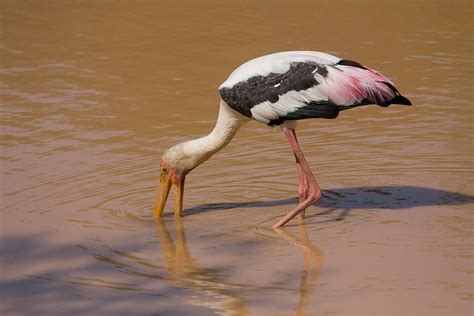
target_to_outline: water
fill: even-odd
[[[473,313],[473,219],[472,4],[468,1],[400,1],[393,3],[374,1],[348,2],[302,1],[297,4],[280,1],[124,2],[2,1],[1,62],[2,87],[1,108],[1,236],[1,315],[47,314],[88,315],[265,315],[468,315]],[[301,49],[323,51],[361,62],[388,75],[415,106],[363,107],[342,113],[336,120],[306,120],[297,129],[301,145],[324,192],[324,199],[308,210],[305,226],[294,221],[280,231],[269,228],[296,204],[297,175],[291,151],[281,131],[253,122],[244,126],[230,145],[187,177],[184,218],[175,222],[170,203],[162,220],[155,223],[151,216],[161,153],[175,143],[204,135],[212,129],[218,110],[217,86],[242,62],[270,52]]]

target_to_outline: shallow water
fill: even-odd
[[[121,2],[2,1],[1,70],[2,81],[1,114],[1,315],[59,314],[79,315],[290,315],[469,315],[473,313],[473,187],[472,4],[468,1],[368,1],[354,2],[302,1],[297,4],[280,1],[199,1]],[[296,220],[277,232],[269,228],[296,204],[297,175],[291,151],[281,131],[253,122],[244,126],[230,145],[188,176],[183,219],[175,220],[169,202],[164,219],[156,222],[151,218],[161,153],[175,143],[203,135],[212,129],[218,108],[217,87],[236,66],[251,58],[277,51],[301,49],[323,51],[358,61],[389,76],[415,106],[365,107],[344,112],[337,120],[308,120],[300,123],[298,133],[303,150],[324,191],[324,199],[308,210],[304,226]]]

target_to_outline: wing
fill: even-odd
[[[391,81],[379,73],[363,66],[353,61],[337,59],[337,57],[324,54],[333,58],[331,59],[311,58],[293,58],[272,67],[279,72],[260,71],[262,73],[249,75],[251,67],[239,67],[219,89],[221,97],[229,106],[246,116],[270,125],[280,125],[286,120],[295,120],[309,118],[334,118],[338,116],[339,111],[365,104],[377,104],[385,107],[393,103],[410,104],[409,100],[401,96]],[[258,69],[254,59],[253,64],[253,69]]]

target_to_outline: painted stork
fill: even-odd
[[[363,105],[374,104],[386,107],[392,104],[412,105],[410,101],[401,95],[390,80],[379,73],[352,60],[342,59],[325,53],[306,51],[291,51],[271,54],[248,61],[237,68],[219,88],[220,108],[216,124],[210,134],[204,137],[175,145],[164,153],[160,165],[160,181],[154,213],[154,218],[162,216],[164,208],[171,186],[174,186],[174,208],[175,216],[182,216],[184,185],[186,175],[228,144],[241,126],[252,119],[270,126],[280,126],[294,151],[299,177],[299,185],[298,190],[299,204],[272,227],[280,227],[284,225],[298,214],[304,219],[304,209],[320,199],[321,191],[299,146],[295,132],[295,120],[311,118],[321,118],[332,119],[337,117],[340,111]]]

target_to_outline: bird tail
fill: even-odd
[[[401,95],[395,95],[397,96],[393,99],[391,101],[392,104],[398,104],[410,106],[412,105],[411,101],[405,97]]]
[[[392,104],[398,104],[410,106],[412,105],[411,101],[405,97],[401,95],[399,91],[396,88],[391,82],[382,82],[391,89],[395,95],[395,97],[389,101],[387,105]],[[378,104],[383,106],[385,105],[383,104]]]

